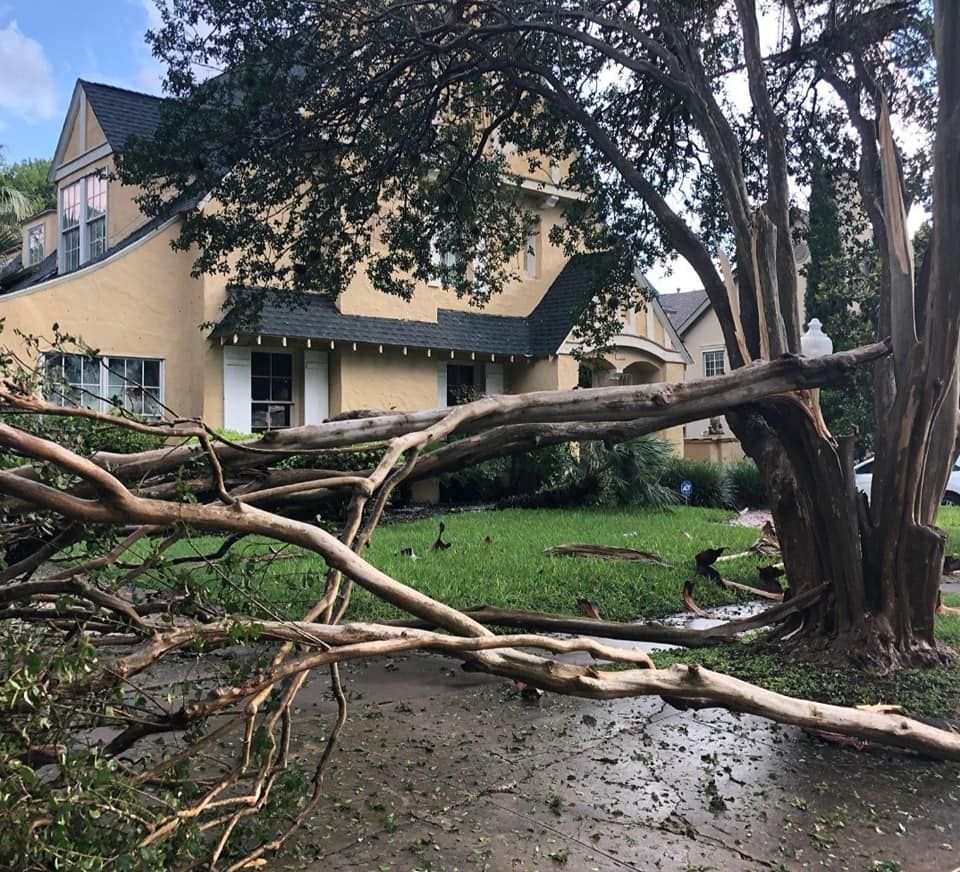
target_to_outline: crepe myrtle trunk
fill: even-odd
[[[825,662],[854,663],[876,670],[943,664],[953,660],[953,652],[937,644],[934,634],[934,620],[947,538],[934,524],[937,506],[929,506],[925,520],[915,520],[913,509],[918,486],[907,480],[908,470],[895,470],[888,489],[911,491],[891,516],[880,522],[880,512],[856,489],[853,471],[853,438],[832,438],[798,402],[786,401],[729,417],[731,426],[764,475],[793,597],[828,584],[828,592],[798,619],[776,631],[781,645]],[[930,458],[933,476],[953,462],[949,451],[945,459]]]

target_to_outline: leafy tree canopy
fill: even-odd
[[[753,105],[743,106],[744,58],[737,0],[622,3],[617,0],[512,0],[506,3],[369,0],[162,0],[163,26],[149,35],[154,52],[169,64],[167,87],[172,97],[154,142],[129,148],[120,164],[124,179],[144,186],[142,205],[151,214],[161,214],[176,198],[214,194],[219,207],[188,215],[179,245],[198,245],[197,271],[226,271],[232,254],[240,283],[340,293],[360,262],[376,288],[408,298],[416,280],[436,274],[435,250],[457,254],[439,269],[445,284],[480,305],[507,282],[533,216],[510,176],[504,145],[532,167],[572,157],[564,184],[592,195],[566,209],[567,225],[554,231],[554,241],[570,249],[613,250],[618,266],[586,320],[609,331],[631,298],[631,275],[675,250],[692,260],[702,278],[720,280],[709,260],[721,247],[742,258],[749,210],[767,198],[767,145]],[[806,185],[812,152],[828,154],[833,173],[855,176],[859,141],[848,120],[850,105],[863,102],[862,79],[884,88],[896,111],[929,130],[933,109],[930,4],[924,0],[767,3],[760,20],[776,33],[767,58],[770,98],[784,129],[791,177]],[[920,194],[927,152],[923,147],[904,168]],[[747,323],[748,343],[756,345],[757,326]],[[750,290],[750,270],[740,270],[740,284]]]
[[[55,184],[49,182],[47,177],[51,166],[51,160],[40,158],[30,158],[7,164],[0,162],[0,183],[7,184],[24,194],[30,201],[32,209],[38,211],[56,208],[57,197]]]

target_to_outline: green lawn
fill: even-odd
[[[727,523],[734,513],[722,510],[679,507],[664,512],[594,509],[572,510],[515,510],[453,513],[418,521],[381,526],[363,556],[380,569],[431,596],[460,608],[481,604],[575,614],[577,597],[583,596],[598,604],[602,616],[612,620],[653,619],[684,610],[681,595],[683,583],[693,575],[694,555],[703,548],[724,546],[731,552],[744,550],[756,539],[757,531]],[[325,565],[313,556],[252,538],[234,548],[235,565],[217,573],[182,569],[177,583],[206,590],[206,599],[223,601],[228,607],[264,616],[298,618],[320,595],[324,582]],[[543,549],[566,543],[591,543],[635,548],[658,553],[670,567],[618,561],[546,556]],[[360,589],[353,598],[348,618],[359,620],[390,618],[399,613]],[[721,563],[725,578],[755,584],[757,562],[750,557]],[[696,600],[706,607],[734,601],[730,596],[702,579],[697,586]],[[204,535],[170,549],[168,558],[216,548],[220,540]],[[960,550],[960,508],[945,508],[940,521],[950,533],[952,550]],[[942,619],[943,634],[960,645],[960,618]],[[447,550],[431,551],[441,518],[446,523]],[[401,552],[412,547],[416,560]]]
[[[694,555],[703,548],[725,546],[731,551],[745,550],[756,539],[757,531],[727,523],[734,513],[719,510],[679,507],[666,512],[614,510],[514,510],[444,514],[446,550],[431,551],[441,517],[382,526],[364,556],[377,567],[431,596],[461,608],[481,604],[575,614],[577,597],[584,596],[598,604],[603,617],[614,620],[655,619],[684,610],[681,591],[684,581],[693,575]],[[960,716],[960,670],[901,671],[889,679],[784,660],[748,645],[729,645],[691,651],[660,652],[654,656],[662,665],[679,660],[702,663],[780,692],[838,703],[897,702],[916,714]],[[175,583],[204,589],[206,601],[220,601],[230,609],[262,616],[297,618],[319,597],[324,585],[325,566],[318,558],[252,538],[236,547],[232,560],[218,574],[183,568]],[[671,567],[627,562],[545,556],[544,549],[565,543],[590,543],[630,547],[658,553]],[[383,619],[399,614],[361,589],[354,594],[348,618],[356,620]],[[732,580],[755,583],[757,562],[750,557],[721,563],[723,575]],[[949,535],[951,552],[960,551],[960,508],[945,508],[939,521]],[[732,601],[731,596],[701,579],[697,589],[697,601],[708,607]],[[938,617],[938,633],[943,641],[960,649],[960,617]],[[194,550],[213,551],[220,541],[213,537],[199,537],[171,548],[168,557],[182,556]],[[960,606],[960,593],[944,597],[948,605]],[[419,556],[414,560],[400,552],[409,547]],[[159,579],[143,578],[146,587]]]
[[[685,580],[693,576],[694,555],[704,548],[725,546],[732,552],[746,549],[757,537],[756,531],[728,524],[729,512],[681,507],[665,512],[587,509],[583,510],[513,510],[445,515],[447,550],[430,552],[438,530],[438,519],[382,527],[365,556],[383,571],[459,608],[481,604],[575,614],[577,597],[584,596],[597,604],[603,617],[613,620],[660,617],[682,610],[681,588]],[[585,543],[635,548],[659,554],[670,568],[634,562],[547,556],[542,552],[553,545]],[[756,579],[756,561],[748,558],[722,563],[724,575],[734,580],[749,581]],[[362,593],[355,603],[354,617],[383,616],[388,609]],[[707,605],[732,601],[728,596],[704,581],[698,587],[697,598]],[[419,559],[414,561],[400,553],[404,548],[413,548]]]
[[[694,555],[703,548],[725,546],[732,552],[746,549],[757,537],[756,531],[726,523],[733,513],[720,510],[679,507],[666,512],[618,510],[511,510],[444,514],[446,550],[431,551],[441,517],[381,526],[363,556],[377,567],[433,597],[462,608],[480,604],[576,614],[576,598],[583,596],[597,603],[603,616],[613,620],[660,617],[683,610],[682,584],[693,575]],[[324,585],[324,563],[291,547],[268,559],[270,542],[250,538],[234,548],[235,564],[214,575],[205,570],[182,571],[177,582],[206,590],[206,599],[221,601],[229,607],[263,615],[298,617],[319,597]],[[631,562],[545,556],[545,548],[568,543],[606,544],[657,552],[670,567]],[[348,617],[355,620],[383,619],[400,613],[360,589],[354,595]],[[756,561],[745,558],[722,563],[724,577],[749,583],[756,580]],[[180,544],[166,553],[169,558],[216,550],[219,540],[205,535]],[[697,601],[707,606],[733,601],[729,595],[703,580],[697,587]],[[147,575],[142,581],[148,586],[160,581]],[[401,552],[412,547],[416,560]]]

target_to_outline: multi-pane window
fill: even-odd
[[[61,210],[60,217],[62,262],[64,272],[79,268],[80,263],[80,228],[82,208],[81,198],[83,185],[83,180],[79,180],[61,190]]]
[[[703,355],[703,369],[705,377],[711,377],[725,374],[724,350],[712,350],[710,351],[705,351]]]
[[[161,387],[160,360],[126,357],[111,357],[103,360],[106,371],[106,398],[116,406],[120,406],[135,415],[146,417],[162,417],[162,410],[160,402]]]
[[[435,241],[431,241],[431,258],[432,264],[435,270],[428,283],[432,286],[441,286],[445,277],[443,274],[453,268],[456,263],[456,257],[451,251],[440,251]]]
[[[478,398],[480,386],[477,376],[476,368],[472,365],[448,364],[446,384],[447,388],[447,407],[453,406],[469,402]]]
[[[254,432],[291,427],[292,421],[293,393],[293,357],[291,353],[271,352],[252,352],[251,356],[252,428]]]
[[[62,188],[60,194],[61,269],[64,273],[74,270],[103,254],[107,247],[106,213],[107,209],[107,179],[98,171]]]
[[[52,402],[64,406],[82,406],[104,412],[119,408],[136,415],[151,418],[161,418],[162,364],[161,360],[126,357],[90,357],[85,355],[53,353],[46,356],[48,388],[47,392]]]
[[[107,180],[99,174],[86,177],[86,212],[88,260],[93,259],[106,251],[106,220],[107,198]]]
[[[40,225],[29,229],[27,236],[27,265],[35,265],[40,263],[44,259],[45,241],[44,226]]]
[[[81,406],[99,410],[101,405],[101,359],[77,354],[51,354],[46,357],[47,374],[49,382],[49,393],[51,401],[62,406]]]

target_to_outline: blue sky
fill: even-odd
[[[76,79],[81,78],[159,94],[163,67],[152,57],[143,39],[145,31],[160,20],[152,0],[0,0],[0,142],[5,160],[12,161],[30,157],[52,157]]]

